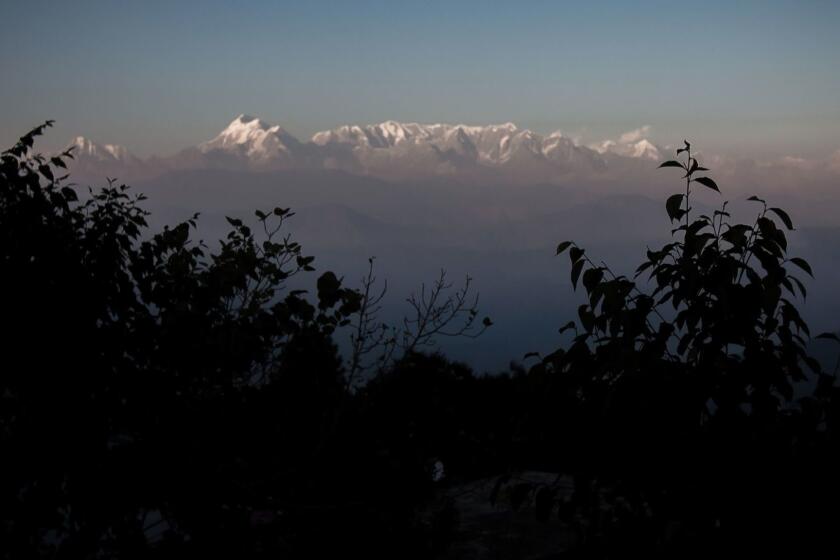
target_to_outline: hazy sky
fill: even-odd
[[[698,143],[734,153],[821,156],[840,149],[840,1],[677,2],[579,1],[482,2],[420,1],[173,2],[169,1],[53,2],[3,0],[0,22],[0,142],[6,147],[24,131],[49,117],[59,122],[49,139],[57,145],[80,133],[98,141],[124,144],[139,155],[167,154],[211,137],[239,113],[249,113],[282,125],[300,137],[341,124],[387,120],[482,123],[510,121],[543,132],[560,129],[591,141],[650,123],[656,141],[667,145],[687,135]]]

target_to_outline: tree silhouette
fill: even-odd
[[[283,230],[291,210],[257,211],[254,225],[229,217],[230,231],[215,252],[190,237],[198,216],[152,235],[148,232],[142,196],[115,181],[80,198],[63,171],[72,151],[48,158],[33,152],[34,139],[52,124],[51,120],[22,137],[14,147],[2,153],[0,169],[0,293],[3,297],[2,416],[2,538],[5,557],[67,557],[228,554],[233,556],[278,553],[305,556],[312,552],[312,535],[321,532],[341,533],[371,551],[423,533],[412,520],[413,498],[394,503],[374,457],[357,454],[368,446],[346,423],[359,420],[352,379],[360,364],[346,371],[333,334],[371,310],[367,294],[346,287],[332,271],[319,274],[311,291],[287,289],[289,278],[314,272],[313,261]],[[450,297],[439,283],[428,307],[417,312],[417,320],[447,334],[449,326],[467,334],[477,313],[466,301],[468,286]],[[419,496],[428,485],[425,479],[405,496]],[[436,333],[418,330],[417,339],[427,344]],[[318,543],[325,550],[340,546],[339,538]],[[379,535],[384,525],[391,526],[392,538]],[[391,476],[412,472],[408,464]],[[468,315],[463,327],[456,326],[461,314]]]
[[[753,225],[732,223],[726,202],[712,214],[690,218],[694,186],[721,192],[686,144],[676,152],[684,159],[663,162],[660,167],[681,169],[686,192],[669,196],[665,208],[673,224],[673,240],[657,250],[649,250],[633,279],[614,273],[605,263],[598,263],[573,241],[559,243],[557,255],[569,251],[573,288],[581,282],[588,300],[578,308],[578,320],[562,327],[575,333],[571,344],[545,357],[534,369],[559,375],[582,423],[573,441],[580,496],[591,495],[594,482],[616,515],[626,507],[631,519],[652,518],[651,522],[677,521],[694,535],[693,550],[723,540],[769,544],[768,532],[790,530],[795,521],[779,502],[804,505],[815,496],[797,496],[800,483],[790,473],[804,466],[798,445],[817,434],[816,422],[827,419],[828,400],[793,403],[794,385],[814,377],[823,397],[832,392],[833,377],[824,374],[806,349],[811,332],[799,313],[794,299],[806,296],[806,288],[796,274],[813,272],[805,259],[787,256],[786,234],[794,225],[786,212],[752,196],[760,209]],[[645,532],[617,527],[614,545],[624,549]],[[818,407],[806,415],[803,406]],[[832,333],[816,337],[836,338]]]

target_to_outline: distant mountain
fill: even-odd
[[[607,140],[590,145],[591,149],[603,155],[609,154],[629,158],[637,158],[658,161],[662,159],[662,150],[647,139],[646,137],[650,130],[650,126],[645,126],[638,129],[622,134],[618,140]]]
[[[294,165],[304,147],[299,140],[278,125],[271,126],[254,117],[241,114],[213,139],[198,145],[198,150],[205,155],[220,151],[234,154],[254,164],[269,163],[278,163]]]
[[[77,136],[66,146],[65,150],[70,150],[74,159],[66,161],[75,180],[95,177],[100,179],[103,177],[123,178],[127,175],[134,177],[141,176],[146,166],[145,162],[132,154],[123,146],[112,144],[100,144],[82,136]]]
[[[345,126],[315,134],[312,139],[313,143],[323,147],[344,148],[351,150],[360,167],[367,173],[386,176],[418,174],[484,176],[501,172],[508,178],[518,177],[527,181],[544,181],[573,172],[589,172],[605,168],[605,162],[595,151],[578,145],[558,133],[545,138],[529,130],[520,130],[512,123],[482,126],[406,123],[387,121],[380,124],[361,126]]]
[[[140,161],[124,147],[119,145],[107,144],[98,144],[82,136],[77,136],[67,148],[72,149],[75,160],[85,160],[114,162],[135,163]]]
[[[558,132],[545,136],[509,123],[482,126],[387,122],[367,125],[347,125],[317,133],[309,141],[301,141],[280,126],[269,124],[253,116],[239,115],[215,137],[170,157],[141,161],[121,146],[95,143],[80,137],[76,139],[80,167],[87,173],[116,174],[129,179],[138,174],[148,176],[174,170],[211,169],[262,171],[301,169],[325,169],[389,179],[409,180],[432,177],[450,177],[473,182],[550,183],[571,177],[598,174],[627,160],[661,160],[661,150],[647,139],[645,128],[625,134],[617,141],[608,141],[586,147]]]

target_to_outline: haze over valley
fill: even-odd
[[[569,261],[553,256],[557,243],[571,238],[619,273],[631,275],[645,248],[666,242],[670,226],[662,201],[681,188],[679,174],[656,166],[673,156],[674,147],[656,143],[650,126],[641,126],[618,136],[584,145],[558,131],[544,136],[510,123],[483,126],[386,122],[372,125],[343,125],[300,140],[278,125],[240,114],[215,136],[168,156],[141,159],[122,146],[79,137],[70,142],[75,158],[69,168],[76,183],[102,185],[108,176],[129,183],[135,191],[146,193],[153,226],[172,225],[200,212],[198,235],[209,243],[223,237],[229,226],[224,216],[252,218],[255,210],[289,206],[296,214],[287,222],[287,231],[314,257],[318,270],[335,270],[354,286],[362,279],[370,256],[376,257],[376,276],[389,285],[385,321],[398,322],[406,311],[402,301],[423,282],[431,283],[443,268],[456,286],[468,274],[480,296],[480,310],[493,318],[495,326],[477,340],[441,341],[443,350],[484,370],[504,370],[510,360],[531,351],[545,351],[558,342],[559,318],[574,315],[581,298],[568,286]],[[790,211],[798,230],[791,234],[791,250],[817,264],[810,301],[821,301],[820,306],[805,304],[805,312],[818,328],[834,329],[840,304],[832,295],[840,274],[840,198],[836,187],[840,174],[840,154],[824,159],[781,158],[755,161],[700,150],[699,160],[711,169],[723,193],[701,192],[694,211],[711,213],[729,199],[731,212],[748,220],[756,209],[744,199],[754,194]]]

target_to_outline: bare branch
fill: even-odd
[[[375,288],[376,280],[374,273],[374,257],[370,257],[368,272],[366,276],[362,278],[362,298],[351,336],[352,349],[346,382],[348,389],[352,387],[356,381],[358,374],[370,368],[373,364],[366,363],[366,358],[378,348],[382,348],[382,354],[374,361],[381,366],[389,361],[393,351],[392,347],[394,338],[391,333],[391,329],[384,324],[377,323],[377,317],[381,309],[381,303],[387,291],[387,282],[383,283],[381,290]]]
[[[474,338],[480,336],[492,323],[486,318],[480,323],[476,322],[478,315],[478,294],[471,296],[470,291],[472,279],[466,276],[463,286],[450,295],[446,293],[452,288],[452,284],[446,282],[446,272],[442,269],[439,276],[427,293],[426,284],[421,285],[419,297],[416,293],[406,299],[412,310],[412,316],[404,318],[400,341],[404,356],[422,347],[435,346],[437,337],[463,337]]]

